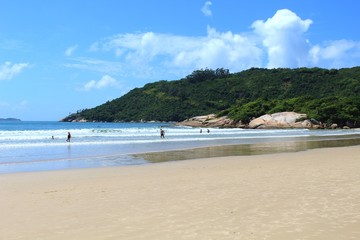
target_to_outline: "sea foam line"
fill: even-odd
[[[82,141],[76,142],[76,139],[70,143],[66,142],[57,142],[59,141],[54,142],[50,140],[47,142],[30,142],[8,143],[0,143],[0,149],[17,148],[47,147],[51,147],[72,146],[70,145],[77,146],[106,145],[114,145],[137,144],[160,143],[173,142],[206,141],[236,140],[257,139],[285,138],[304,137],[308,137],[312,135],[306,134],[301,135],[278,135],[270,136],[272,135],[266,136],[229,136],[231,137],[222,136],[214,137],[212,136],[208,138],[204,137],[187,138],[183,138],[167,137],[164,139],[142,139],[134,140],[136,139],[131,140],[125,139],[127,140],[113,140],[105,139],[102,141]]]

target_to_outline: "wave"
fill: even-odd
[[[64,141],[65,142],[18,142],[14,143],[0,144],[0,149],[23,148],[31,148],[54,147],[79,146],[106,145],[118,145],[141,144],[149,144],[178,142],[188,143],[191,142],[203,142],[226,141],[233,141],[235,144],[237,140],[243,141],[245,144],[247,140],[252,139],[255,141],[258,139],[282,139],[297,138],[301,138],[312,137],[308,134],[303,134],[301,135],[287,135],[265,136],[229,136],[231,137],[222,136],[207,138],[195,138],[197,137],[189,138],[177,138],[153,139],[134,139],[130,141],[128,140],[112,140],[108,139],[99,141],[74,141],[69,143]],[[338,135],[325,135],[329,137]]]
[[[78,124],[52,123],[44,127],[40,124],[34,127],[26,125],[18,128],[0,128],[0,173],[5,172],[26,171],[44,169],[62,169],[72,167],[81,167],[113,165],[124,165],[143,164],[144,160],[138,160],[128,157],[132,154],[183,149],[224,145],[237,145],[270,142],[305,140],[327,140],[353,138],[360,138],[360,131],[356,129],[340,130],[278,129],[231,129],[209,128],[210,133],[206,133],[207,128],[202,128],[202,134],[199,128],[179,127],[171,125],[139,124],[101,124],[97,123],[87,124]],[[165,139],[160,139],[160,126],[165,130]],[[71,132],[72,138],[70,143],[66,142],[67,132]],[[112,154],[116,157],[107,157]]]
[[[0,130],[0,149],[18,148],[47,147],[68,146],[69,143],[65,142],[67,136],[67,132],[71,132],[72,136],[72,141],[70,144],[77,146],[104,145],[144,144],[149,144],[163,142],[160,138],[160,127],[150,127],[107,128],[54,129],[38,130],[12,130],[14,131],[4,130]],[[179,127],[168,127],[163,129],[165,130],[165,140],[168,142],[196,142],[215,141],[256,139],[267,138],[286,138],[320,136],[337,136],[359,134],[360,131],[351,129],[345,130],[320,130],[298,129],[238,129],[230,129],[210,128],[210,134],[205,131],[201,133],[199,128]]]

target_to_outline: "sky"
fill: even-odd
[[[159,80],[177,80],[185,77],[195,70],[223,68],[238,72],[254,67],[269,68],[296,68],[301,67],[346,68],[360,65],[360,16],[358,12],[360,4],[359,0],[229,0],[77,0],[0,0],[0,118],[18,118],[24,121],[57,121],[71,113],[84,109],[94,107],[122,96],[131,90]]]

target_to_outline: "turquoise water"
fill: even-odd
[[[199,128],[179,127],[169,123],[75,123],[53,122],[0,122],[0,173],[7,173],[25,171],[40,171],[79,168],[147,164],[147,160],[131,157],[135,154],[150,152],[164,151],[223,145],[254,144],[268,142],[291,141],[301,139],[319,139],[328,140],[340,137],[347,138],[359,138],[360,131],[356,129],[338,130],[278,129],[272,130],[226,129],[211,128],[208,133],[206,128],[201,133]],[[165,129],[165,139],[160,139],[160,128]],[[72,134],[71,142],[66,142],[67,132]]]

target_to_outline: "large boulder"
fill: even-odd
[[[177,123],[178,126],[182,126],[201,127],[213,127],[226,128],[245,127],[240,121],[240,123],[233,120],[225,116],[221,117],[218,117],[214,114],[210,114],[208,115],[198,116],[187,119],[181,122]]]
[[[218,117],[214,114],[193,117],[177,123],[176,125],[180,126],[203,127],[235,128],[247,128],[258,129],[281,128],[322,128],[321,123],[317,122],[312,119],[307,119],[307,116],[308,115],[294,112],[278,112],[280,113],[268,114],[264,115],[252,120],[248,125],[243,124],[242,121],[238,122],[231,119],[226,116]]]
[[[263,128],[261,129],[274,128],[313,128],[313,124],[309,119],[308,121],[307,116],[308,115],[294,112],[278,112],[280,113],[268,114],[264,115],[254,119],[250,122],[248,127],[254,129],[258,129]]]

